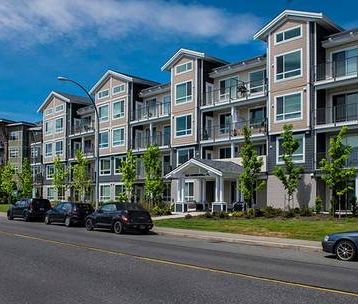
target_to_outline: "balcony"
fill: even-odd
[[[79,135],[88,133],[96,131],[95,130],[95,123],[93,119],[92,121],[88,122],[89,121],[84,121],[80,123],[75,123],[72,127],[71,131],[71,135]]]
[[[353,147],[351,154],[349,158],[346,162],[346,167],[358,167],[358,147]],[[328,152],[319,152],[317,153],[316,154],[316,169],[319,170],[320,168],[320,162],[324,159],[328,157]]]
[[[203,128],[200,133],[200,140],[203,142],[218,142],[236,139],[243,137],[243,128],[247,123],[251,130],[252,136],[266,134],[266,120],[261,120],[263,121],[258,121],[254,122],[244,121],[232,123],[224,126],[215,126]]]
[[[316,112],[317,118],[317,122],[316,122],[318,126],[322,125],[339,126],[349,124],[354,124],[358,123],[358,103],[353,103],[351,104],[345,104],[333,107],[317,108]]]
[[[39,156],[31,156],[30,159],[30,163],[33,164],[38,164],[42,163],[42,155],[37,155]]]
[[[145,105],[138,108],[134,111],[131,114],[131,121],[133,122],[150,120],[160,118],[165,118],[170,117],[171,111],[171,103],[169,102],[165,102],[161,103],[157,103],[152,105]]]
[[[170,138],[171,138],[169,133],[166,133],[156,132],[156,134],[151,137],[149,136],[135,136],[135,139],[134,139],[132,148],[135,150],[145,149],[150,145],[156,145],[160,147],[169,147],[170,145]]]
[[[238,83],[233,86],[217,89],[204,93],[203,99],[201,102],[201,107],[209,107],[237,102],[241,102],[257,98],[260,98],[267,95],[267,82],[266,78],[261,80],[244,82],[239,80]]]
[[[44,179],[44,178],[43,174],[39,173],[38,174],[34,174],[33,177],[33,182],[36,184],[42,184]]]
[[[95,150],[94,145],[89,145],[91,146],[85,146],[84,149],[79,149],[80,150],[82,151],[85,157],[94,157],[95,153]],[[76,156],[76,152],[78,149],[72,149],[71,152],[71,158],[73,158],[73,160]]]

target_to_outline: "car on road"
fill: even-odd
[[[338,259],[345,261],[350,261],[355,259],[358,255],[358,231],[354,231],[350,232],[343,232],[330,234],[325,236],[324,240],[322,242],[323,251],[326,252],[331,253],[336,255]]]
[[[11,205],[10,206],[7,212],[7,219],[12,220],[15,218],[22,218],[26,221],[29,221],[37,219],[42,220],[44,219],[46,213],[51,207],[49,200],[45,199],[35,198],[30,199],[26,199],[20,200]]]
[[[87,203],[67,202],[61,202],[54,207],[47,211],[45,218],[45,224],[50,225],[48,224],[55,223],[64,223],[68,227],[76,224],[79,225],[84,225],[86,216],[94,212],[93,206]]]
[[[86,229],[90,231],[96,228],[104,228],[111,229],[114,233],[120,234],[126,231],[131,230],[135,230],[139,231],[143,233],[148,233],[153,227],[153,223],[150,215],[148,211],[134,203],[108,203],[103,205],[93,213],[86,218]]]

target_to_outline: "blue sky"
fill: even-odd
[[[0,0],[0,116],[11,119],[32,121],[40,119],[40,115],[35,112],[51,90],[66,91],[70,93],[80,93],[72,85],[59,82],[56,78],[60,75],[68,76],[81,82],[89,89],[108,68],[162,82],[168,81],[170,75],[160,71],[160,66],[178,49],[183,47],[205,52],[232,62],[264,53],[264,46],[262,42],[252,40],[252,35],[262,26],[286,8],[322,12],[344,28],[358,27],[358,0],[343,0],[339,2],[331,0],[250,0],[218,0],[185,1],[117,0]]]

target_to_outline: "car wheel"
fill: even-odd
[[[92,219],[87,219],[85,224],[86,228],[88,231],[92,231],[94,229],[94,225],[93,224]]]
[[[121,222],[119,221],[115,221],[113,225],[113,231],[117,234],[121,234],[123,231],[123,226]]]
[[[7,212],[7,219],[9,220],[13,220],[13,216],[11,212]]]
[[[30,220],[29,216],[27,211],[26,210],[23,214],[23,219],[27,222],[31,221]]]
[[[336,246],[336,247],[335,251],[338,259],[345,261],[351,261],[355,258],[357,250],[355,246],[352,241],[346,240],[340,240]]]
[[[67,227],[71,227],[72,222],[71,224],[71,218],[70,217],[66,217],[65,220],[65,226]]]
[[[51,221],[49,215],[47,215],[46,214],[45,219],[44,221],[46,225],[50,225],[51,223]]]

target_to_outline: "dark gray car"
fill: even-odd
[[[353,231],[351,232],[343,232],[330,234],[326,236],[322,242],[323,251],[326,252],[331,253],[336,255],[338,259],[346,261],[351,261],[357,258],[358,246],[358,231]]]

